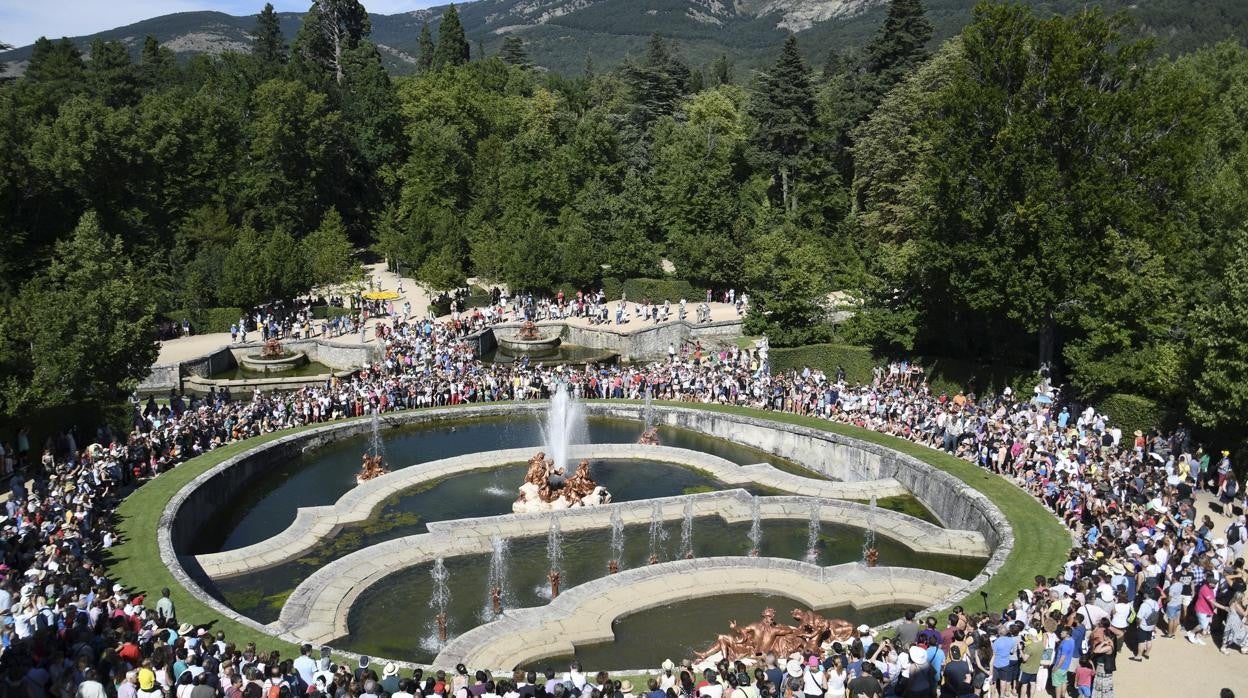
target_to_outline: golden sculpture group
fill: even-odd
[[[699,662],[717,655],[721,658],[731,660],[760,657],[769,653],[782,657],[798,652],[817,652],[823,642],[849,641],[853,636],[854,628],[847,620],[829,619],[813,611],[794,609],[791,614],[797,625],[784,625],[777,623],[774,609],[768,608],[762,612],[760,620],[743,626],[738,625],[735,620],[730,622],[731,634],[721,634],[709,648],[696,656]]]
[[[512,510],[519,513],[604,504],[611,502],[611,494],[596,482],[589,473],[589,462],[582,459],[572,475],[567,477],[544,452],[539,452],[529,460],[524,482],[519,489],[519,493]]]
[[[380,454],[375,454],[365,453],[363,457],[361,471],[357,476],[357,483],[363,483],[386,474],[390,471],[385,468]]]

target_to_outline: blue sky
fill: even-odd
[[[265,0],[0,0],[0,42],[20,46],[32,43],[40,36],[58,37],[86,35],[156,16],[177,12],[199,10],[216,10],[236,15],[255,14],[263,7]],[[371,13],[391,14],[443,4],[448,0],[362,0]],[[311,5],[311,0],[270,0],[278,11],[304,11]]]

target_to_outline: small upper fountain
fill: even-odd
[[[651,388],[647,385],[644,395],[643,420],[643,431],[638,442],[641,445],[651,445],[655,446],[659,445],[658,431],[658,427],[655,421]]]
[[[259,354],[245,354],[238,357],[238,363],[245,368],[266,373],[288,371],[307,363],[307,357],[304,352],[290,351],[283,347],[279,340],[275,339],[267,340]]]
[[[535,323],[531,320],[527,320],[513,333],[506,333],[499,328],[494,331],[495,339],[499,346],[510,352],[543,353],[553,350],[561,344],[561,338],[558,333],[548,336],[543,336]]]

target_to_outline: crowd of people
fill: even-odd
[[[1217,638],[1221,652],[1248,653],[1243,549],[1247,541],[1242,492],[1226,451],[1213,457],[1185,431],[1124,434],[1093,408],[1069,405],[1042,380],[1031,395],[938,394],[928,388],[921,370],[903,362],[880,367],[866,384],[850,384],[841,370],[771,373],[765,351],[688,346],[648,365],[551,366],[536,362],[502,365],[482,364],[454,325],[391,315],[380,332],[385,358],[352,376],[294,392],[135,400],[133,418],[125,435],[102,427],[87,439],[70,430],[33,451],[28,431],[0,445],[10,487],[0,541],[1,669],[4,691],[30,698],[284,698],[304,694],[348,698],[631,698],[792,698],[982,696],[1113,696],[1113,676],[1121,661],[1153,661],[1154,645],[1168,641],[1206,644]],[[1015,481],[1066,522],[1075,535],[1067,563],[1059,570],[1036,570],[1035,582],[1005,608],[976,612],[958,608],[945,619],[908,617],[897,629],[880,635],[863,625],[852,640],[828,645],[817,656],[767,657],[756,666],[724,661],[704,671],[668,662],[647,688],[572,671],[548,676],[422,673],[401,680],[391,666],[340,667],[305,650],[298,658],[263,653],[180,620],[168,593],[155,603],[112,582],[101,564],[116,541],[113,510],[128,488],[219,446],[288,427],[366,414],[468,403],[546,398],[561,384],[587,399],[656,399],[738,405],[814,416],[882,432],[947,451]],[[1218,526],[1196,509],[1195,492],[1213,491],[1232,525]]]

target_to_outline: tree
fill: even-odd
[[[417,66],[419,72],[426,72],[432,69],[434,65],[435,55],[435,46],[427,23],[423,23],[421,29],[418,42],[419,49]]]
[[[171,87],[176,84],[180,77],[179,70],[174,53],[159,43],[154,36],[149,35],[145,37],[137,70],[137,77],[140,87],[146,91],[154,91]]]
[[[675,56],[660,35],[654,33],[649,40],[644,57],[639,61],[626,61],[621,68],[621,74],[629,90],[632,107],[630,111],[630,121],[641,135],[660,117],[672,114],[687,91],[690,72],[687,66]]]
[[[880,30],[864,51],[864,69],[871,76],[867,87],[873,104],[878,102],[890,89],[908,75],[929,56],[927,45],[933,34],[933,28],[926,16],[922,0],[890,0],[887,16]]]
[[[249,308],[270,299],[269,294],[270,286],[261,266],[263,247],[258,233],[253,228],[244,228],[240,232],[223,261],[220,296],[223,301],[244,308]]]
[[[524,42],[519,36],[509,35],[504,40],[499,54],[501,59],[506,63],[524,68],[530,67],[531,63],[524,47]]]
[[[434,52],[433,63],[433,68],[441,68],[447,66],[461,65],[468,62],[470,57],[470,47],[454,4],[450,4],[444,12],[440,23],[437,44]]]
[[[726,54],[722,54],[712,63],[711,70],[711,76],[712,86],[717,86],[731,84],[733,81],[733,67]]]
[[[810,146],[812,131],[815,125],[815,102],[809,79],[809,71],[802,58],[797,46],[796,37],[790,34],[786,40],[779,59],[769,72],[760,75],[751,106],[752,115],[758,124],[754,142],[760,162],[779,177],[782,209],[791,214],[797,210],[797,197],[793,195],[793,182],[797,175],[801,160]]]
[[[41,36],[35,43],[21,86],[27,89],[35,117],[54,115],[59,104],[85,90],[85,67],[80,51],[70,39],[61,39],[55,43]]]
[[[127,47],[119,41],[104,41],[97,39],[91,43],[91,58],[86,65],[86,78],[92,94],[108,106],[113,108],[131,105],[138,101],[139,91],[135,72]]]
[[[314,286],[339,284],[359,280],[362,276],[362,267],[354,261],[354,250],[347,236],[341,216],[336,209],[331,208],[326,213],[319,227],[302,240],[302,257],[306,260],[310,285]]]
[[[1243,341],[1248,335],[1248,234],[1241,230],[1236,236],[1230,258],[1214,296],[1196,310],[1195,324],[1202,330],[1192,338],[1194,360],[1191,369],[1191,398],[1188,410],[1199,425],[1216,429],[1236,428],[1242,431],[1245,422],[1244,415],[1248,408],[1248,342]]]
[[[58,243],[47,269],[23,287],[15,302],[0,313],[0,413],[12,415],[35,407],[63,405],[81,401],[111,402],[147,374],[158,353],[155,335],[155,304],[118,237],[107,235],[93,211],[84,214],[70,237]]]
[[[315,0],[304,18],[304,22],[296,41],[297,48],[303,59],[313,64],[317,64],[333,73],[335,84],[341,84],[343,79],[343,54],[356,47],[371,31],[371,23],[367,12],[358,0]]]
[[[741,104],[745,97],[740,89],[729,86],[696,94],[685,103],[688,121],[681,123],[665,118],[657,128],[652,185],[657,196],[655,214],[668,242],[668,254],[683,278],[715,284],[728,284],[740,279],[742,262],[741,245],[745,233],[740,196],[743,173],[748,171],[743,161],[747,130]]]
[[[825,298],[830,289],[826,273],[826,254],[816,239],[784,219],[772,220],[764,215],[749,247],[749,254],[745,255],[744,280],[751,293],[751,305],[745,329],[749,334],[764,334],[778,346],[790,346],[829,341],[831,333],[826,320]]]
[[[271,3],[266,3],[262,11],[258,14],[256,23],[251,35],[254,40],[252,54],[271,71],[275,68],[285,64],[287,60],[287,49],[286,42],[280,27],[280,20]]]
[[[333,180],[334,166],[343,155],[341,115],[330,108],[326,95],[310,90],[301,83],[281,80],[270,80],[257,87],[252,99],[252,114],[245,126],[247,160],[240,177],[240,195],[249,215],[244,222],[256,222],[269,229],[308,230],[318,223],[327,200],[342,184]]]

